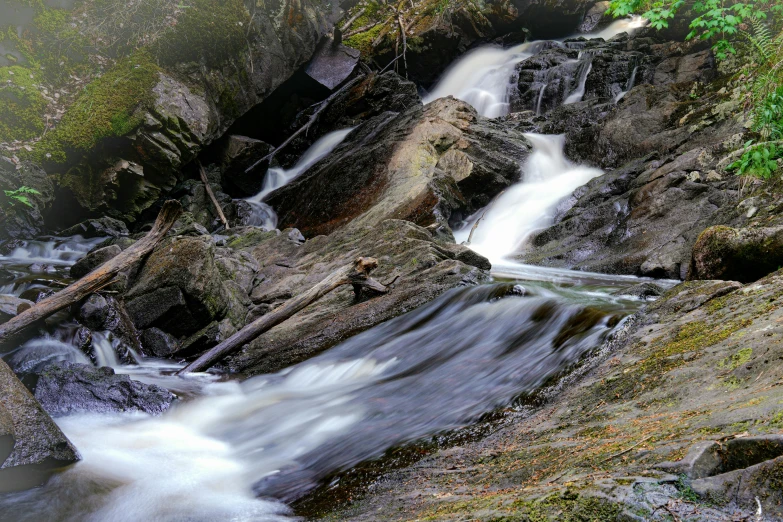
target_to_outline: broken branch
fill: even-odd
[[[239,349],[273,327],[291,317],[301,310],[337,288],[344,285],[351,284],[357,297],[366,288],[378,293],[388,293],[389,289],[369,276],[370,272],[376,268],[378,264],[377,260],[373,258],[360,257],[348,267],[337,270],[309,290],[289,300],[282,306],[250,323],[228,339],[219,344],[205,353],[196,360],[178,372],[178,375],[206,370],[218,361]]]
[[[307,131],[317,120],[320,115],[331,103],[335,98],[343,92],[351,88],[366,76],[362,75],[355,78],[329,96],[326,100],[318,103],[318,107],[310,118],[308,122],[295,132],[278,147],[268,154],[246,169],[245,174],[251,173],[254,170],[261,164],[267,161],[271,161],[275,154],[281,150],[302,133]]]
[[[147,235],[119,254],[69,286],[36,304],[0,326],[0,343],[30,325],[46,317],[75,303],[110,284],[118,273],[144,258],[165,236],[179,217],[182,211],[180,203],[174,200],[168,200],[163,206],[152,228]]]
[[[215,196],[212,190],[204,169],[201,163],[199,161],[198,163],[200,174],[201,179],[205,187],[206,191],[216,210],[218,214],[219,218],[223,224],[226,230],[230,230],[229,224],[224,214],[222,209]]]

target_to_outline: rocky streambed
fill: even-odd
[[[520,10],[463,15],[416,26],[425,45],[411,50],[410,70],[372,72],[336,34],[321,40],[338,14],[315,6],[300,6],[306,16],[291,26],[280,24],[280,13],[252,12],[245,47],[222,60],[209,52],[204,86],[186,55],[158,62],[148,101],[134,109],[140,123],[128,134],[101,140],[58,165],[17,154],[0,159],[0,183],[12,190],[31,187],[28,203],[6,206],[1,217],[0,317],[9,320],[142,241],[164,200],[176,199],[184,211],[151,254],[123,268],[109,284],[2,344],[0,422],[0,504],[15,520],[286,519],[295,512],[338,520],[665,520],[732,520],[738,517],[781,517],[777,327],[780,199],[773,182],[742,184],[725,169],[748,135],[739,65],[717,64],[708,46],[654,33],[636,19],[611,23],[598,6],[566,5],[562,29],[542,11],[541,39],[520,44]],[[205,373],[174,375],[188,362],[310,289],[361,255],[379,260],[373,277],[392,288],[382,295],[358,295],[347,287],[334,291],[255,339]],[[469,52],[436,83],[431,61]],[[466,78],[459,67],[490,59],[497,61]],[[383,46],[364,56],[368,64],[385,56]],[[282,118],[292,113],[272,132],[263,118]],[[402,469],[385,452],[404,452]],[[486,414],[493,420],[469,431]]]

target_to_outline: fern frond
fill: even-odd
[[[771,62],[776,53],[776,40],[782,36],[780,35],[776,38],[774,38],[767,24],[759,18],[753,16],[750,21],[753,31],[753,35],[749,36],[750,40],[757,50],[763,63],[767,64]]]

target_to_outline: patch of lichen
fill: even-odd
[[[17,65],[13,66],[0,68],[0,142],[7,142],[17,140],[29,140],[41,135],[44,130],[44,113],[47,106],[47,102],[42,95],[38,72],[30,68]]]
[[[87,85],[84,90],[69,108],[56,129],[48,134],[35,146],[34,159],[56,163],[64,163],[73,156],[88,151],[104,138],[125,135],[131,132],[142,123],[143,111],[153,100],[152,89],[158,80],[159,68],[146,53],[136,53],[130,57],[120,60],[113,68]]]
[[[204,62],[207,66],[218,67],[231,59],[237,58],[248,45],[247,39],[251,21],[250,16],[242,0],[189,0],[183,14],[178,17],[177,24],[163,35],[151,48],[162,65],[168,65],[187,62]]]
[[[471,515],[478,512],[491,512],[491,515],[483,515],[480,519],[495,522],[547,522],[551,521],[566,522],[603,521],[616,520],[622,509],[620,505],[598,497],[582,494],[570,488],[561,493],[550,495],[542,499],[514,499],[509,501],[509,494],[490,494],[466,501],[442,503],[422,518],[427,521],[441,520],[460,515]]]

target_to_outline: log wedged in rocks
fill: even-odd
[[[379,264],[375,258],[359,257],[350,267],[339,269],[306,292],[293,298],[280,307],[254,321],[226,340],[210,350],[178,373],[187,373],[205,370],[221,359],[234,352],[266,331],[289,318],[305,307],[341,286],[349,284],[353,286],[355,296],[358,300],[364,288],[379,294],[388,292],[389,288],[375,280],[369,275]]]
[[[4,324],[0,326],[0,343],[28,326],[48,316],[73,304],[111,283],[119,272],[129,267],[149,254],[163,238],[176,221],[182,211],[181,206],[177,201],[169,200],[163,206],[150,232],[143,238],[84,277],[64,289],[41,301]]]

